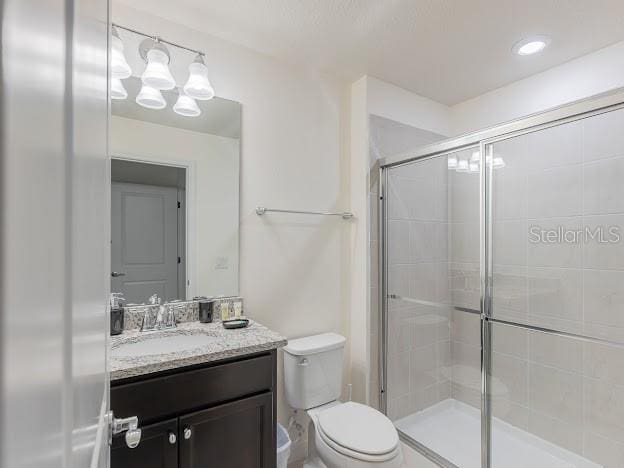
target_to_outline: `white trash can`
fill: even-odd
[[[286,430],[282,425],[278,423],[277,426],[277,468],[287,468],[290,452],[291,442],[288,434]]]

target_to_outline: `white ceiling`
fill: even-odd
[[[368,74],[446,104],[454,104],[562,63],[624,39],[624,1],[619,0],[175,0],[118,0],[127,5],[279,58],[352,80]],[[533,34],[549,34],[553,41],[545,52],[536,56],[522,57],[513,55],[510,50],[516,41]]]

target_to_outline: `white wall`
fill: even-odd
[[[349,306],[349,223],[339,219],[305,216],[270,214],[260,217],[255,214],[255,206],[318,210],[349,210],[347,135],[348,96],[341,82],[308,71],[295,68],[264,55],[173,23],[114,3],[112,21],[206,51],[211,80],[218,96],[242,102],[241,175],[241,260],[240,291],[245,300],[246,314],[289,338],[328,331],[347,334],[347,318]],[[280,389],[279,417],[283,422],[289,415]]]
[[[190,236],[189,243],[191,258],[187,259],[191,280],[190,297],[198,295],[238,295],[239,260],[238,225],[239,140],[235,139],[175,128],[117,116],[113,116],[110,125],[110,156],[141,157],[151,161],[191,163],[194,174],[193,182],[187,189],[189,198],[194,201],[187,207],[193,210],[192,223],[187,226]],[[227,259],[227,268],[217,267],[217,263],[224,263],[222,258]]]
[[[487,127],[542,111],[624,86],[624,41],[623,41],[524,79],[453,106],[450,110],[452,135],[458,135]]]
[[[368,113],[376,115],[420,129],[442,135],[451,135],[451,121],[450,108],[445,105],[421,96],[394,85],[373,77],[367,76],[367,99]]]

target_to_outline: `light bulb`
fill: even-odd
[[[478,151],[476,151],[472,153],[470,161],[473,162],[480,162],[480,152]]]
[[[169,90],[174,88],[176,83],[170,71],[168,66],[170,59],[166,48],[161,43],[155,43],[154,47],[148,51],[146,56],[147,62],[146,68],[141,77],[143,83],[153,88],[160,90]]]
[[[111,77],[111,99],[122,100],[127,98],[128,94],[121,81],[119,78]]]
[[[180,90],[179,96],[173,108],[174,112],[182,116],[195,117],[200,115],[201,111],[197,104],[195,100],[189,96],[185,94],[183,90]]]
[[[213,98],[215,94],[214,90],[208,79],[208,70],[204,62],[202,55],[198,54],[195,59],[194,62],[189,65],[189,77],[187,82],[184,86],[184,92],[191,97],[198,100],[208,100]]]
[[[447,163],[448,165],[448,169],[453,169],[457,168],[458,162],[458,161],[456,156],[449,156],[448,159]]]
[[[119,79],[124,79],[130,77],[132,72],[130,67],[126,60],[124,53],[124,46],[115,27],[112,30],[111,64],[111,77]]]
[[[458,161],[457,172],[468,172],[469,168],[468,160],[462,159]]]
[[[522,40],[518,42],[513,46],[512,51],[517,54],[522,56],[531,55],[542,51],[549,45],[550,41],[550,37],[545,35],[537,35],[532,37]]]
[[[164,98],[159,90],[144,84],[136,98],[137,104],[149,109],[153,109],[157,110],[162,109],[166,107],[166,102]]]

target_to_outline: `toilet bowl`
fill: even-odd
[[[293,408],[305,410],[310,418],[308,441],[308,457],[303,468],[398,468],[402,466],[402,455],[397,431],[391,421],[380,412],[370,407],[359,403],[338,401],[342,379],[342,361],[345,338],[331,332],[290,341],[284,349],[285,388],[287,401]]]
[[[378,411],[365,405],[352,402],[343,403],[333,402],[327,405],[307,411],[311,419],[308,445],[309,455],[307,463],[309,468],[398,468],[402,466],[402,455],[398,435],[395,428],[388,418]]]

